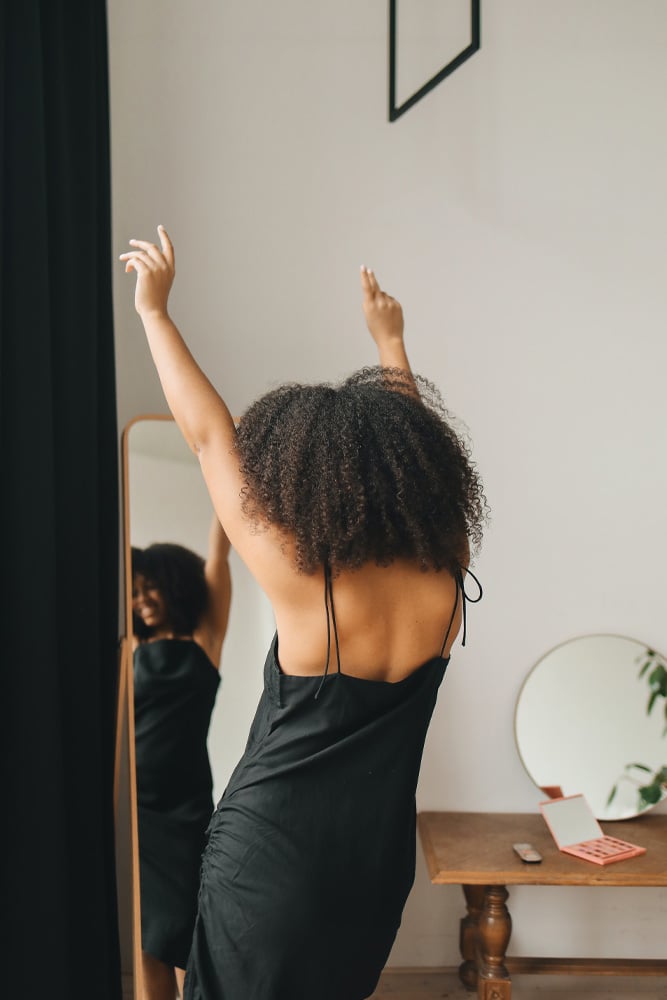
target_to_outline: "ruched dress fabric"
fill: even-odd
[[[212,778],[207,748],[207,732],[221,677],[201,647],[192,639],[161,639],[139,645],[134,654],[134,691],[142,949],[173,968],[186,968],[196,916],[201,861],[207,827],[213,811]]]
[[[414,880],[416,852],[416,788],[426,733],[448,661],[435,656],[398,684],[361,679],[338,671],[324,677],[287,676],[280,671],[276,636],[264,665],[264,688],[245,751],[212,818],[202,868],[199,909],[185,987],[185,1000],[361,1000],[372,994],[396,936],[406,899]]]

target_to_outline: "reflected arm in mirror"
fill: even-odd
[[[230,542],[214,512],[209,530],[208,549],[204,570],[208,591],[208,608],[196,632],[196,638],[215,666],[219,668],[223,644],[227,630],[230,610],[232,586],[229,562]]]

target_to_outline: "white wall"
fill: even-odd
[[[662,498],[667,488],[663,402],[667,294],[664,274],[667,156],[663,98],[667,89],[667,4],[655,0],[483,0],[482,50],[398,122],[389,125],[386,113],[386,5],[384,0],[309,2],[114,0],[109,4],[115,252],[164,223],[175,239],[179,269],[173,310],[197,357],[236,413],[276,381],[332,379],[375,359],[359,311],[358,265],[368,263],[404,305],[413,367],[439,383],[451,409],[468,423],[494,516],[476,568],[485,585],[485,601],[470,613],[469,645],[453,658],[429,736],[419,792],[421,808],[534,811],[538,795],[519,763],[512,731],[515,698],[529,668],[548,648],[576,634],[614,631],[666,650],[663,568],[667,554]],[[519,889],[512,892],[513,951],[571,953],[657,955],[664,947],[664,891]],[[459,890],[430,887],[420,857],[420,872],[391,962],[421,965],[455,964],[461,900]],[[115,294],[120,420],[164,405],[131,304],[132,283],[118,264]],[[403,80],[418,78],[419,42],[413,38]],[[434,59],[432,35],[422,50],[429,72]],[[460,2],[452,0],[452,20],[460,26]]]

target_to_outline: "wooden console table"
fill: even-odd
[[[463,961],[459,970],[461,981],[482,1000],[511,1000],[510,972],[551,973],[586,972],[609,975],[667,975],[667,960],[505,958],[513,924],[506,904],[509,885],[610,886],[656,887],[667,886],[667,815],[647,815],[635,820],[603,824],[604,832],[646,847],[646,854],[626,861],[601,866],[564,854],[558,850],[540,814],[463,813],[456,812],[423,812],[418,815],[419,831],[432,884],[461,884],[466,900],[468,915],[461,920],[460,948]],[[513,851],[512,843],[531,842],[544,859],[540,864],[524,864]]]

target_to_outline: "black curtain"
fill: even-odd
[[[0,201],[0,509],[2,514],[0,630],[2,767],[1,807],[2,995],[30,1000],[104,1000],[121,996],[114,868],[112,792],[118,621],[118,490],[111,282],[110,177],[106,13],[104,0],[0,0],[0,170],[2,174]]]

